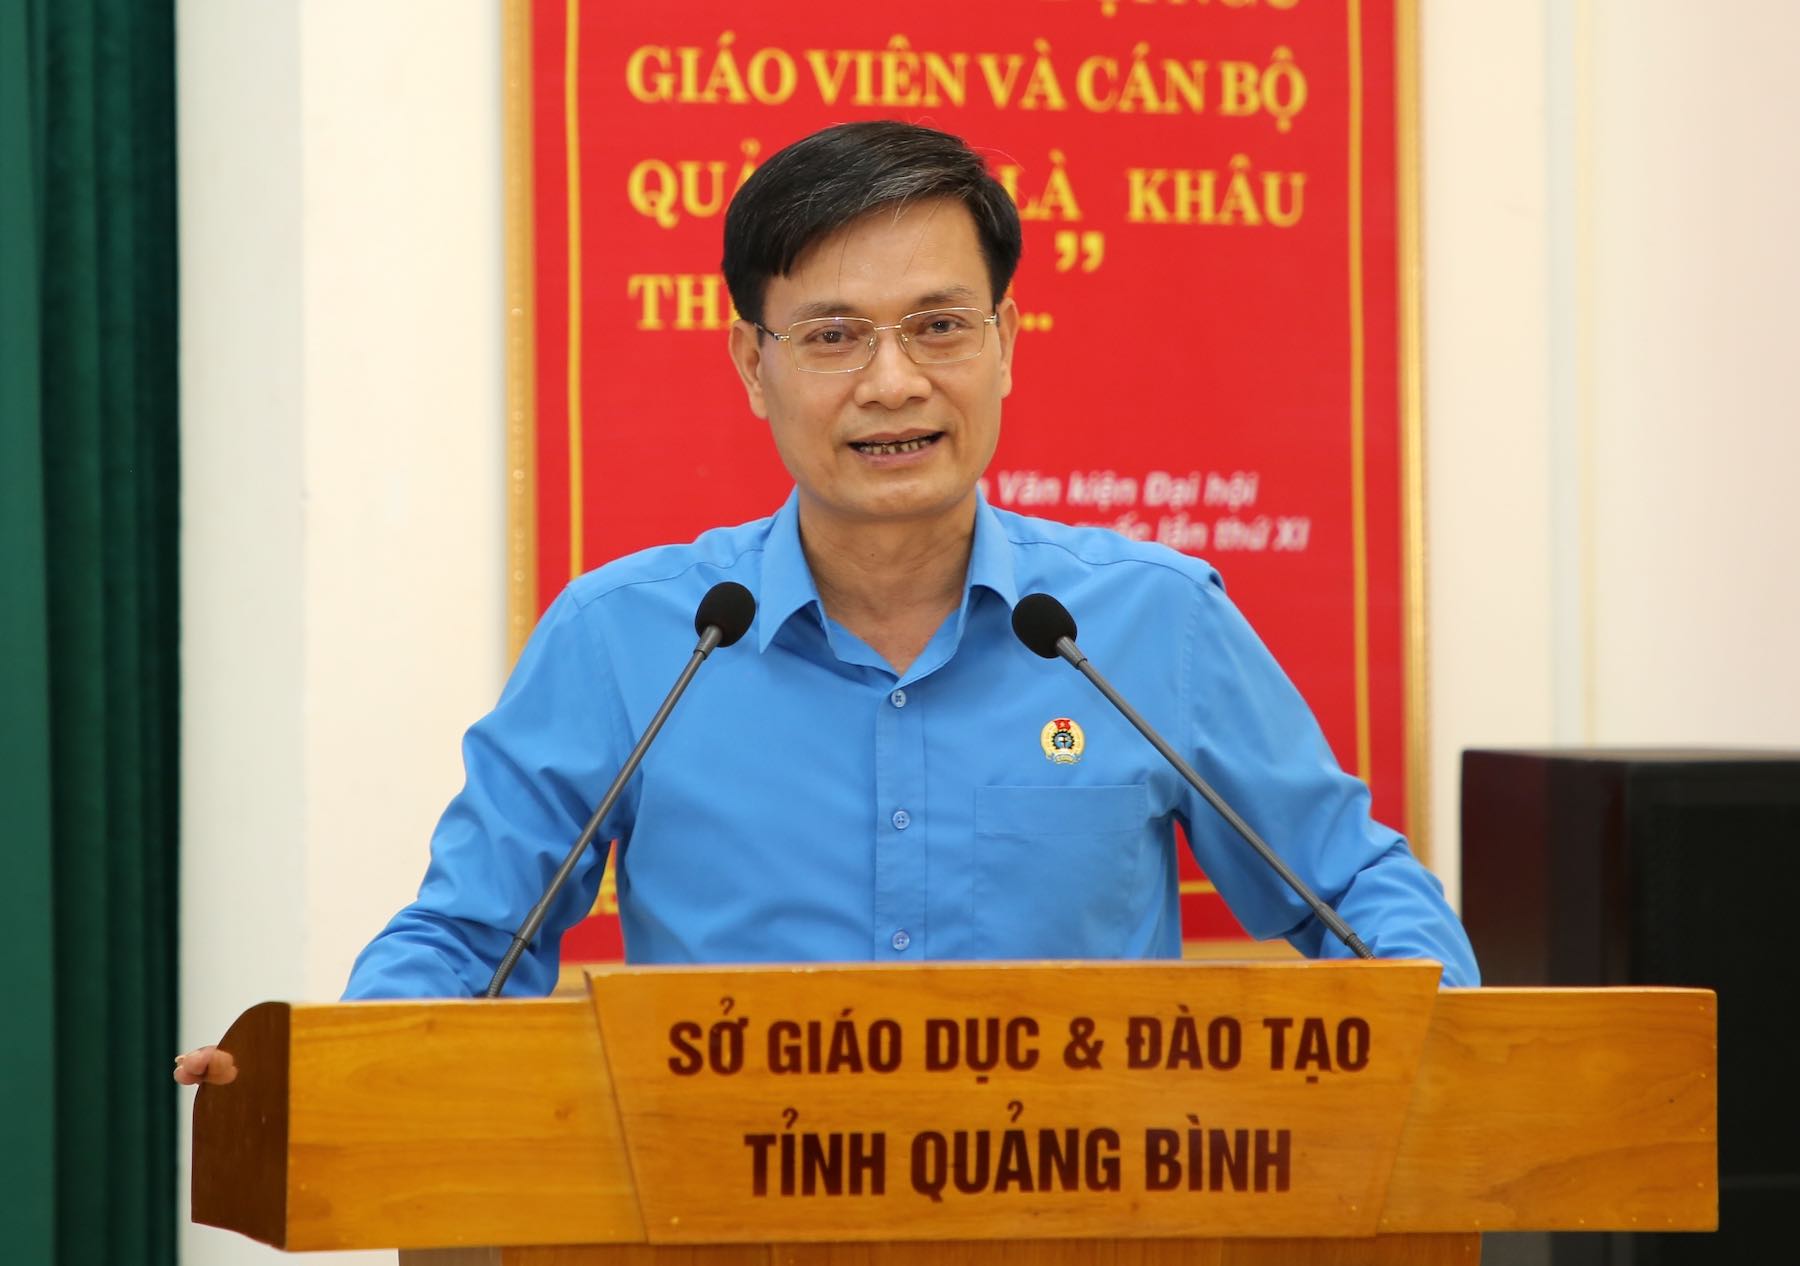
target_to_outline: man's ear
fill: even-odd
[[[764,365],[763,348],[759,331],[748,321],[740,319],[733,322],[729,332],[729,349],[732,362],[746,390],[749,408],[756,417],[764,419],[768,417],[762,381]]]
[[[1000,393],[1003,398],[1009,395],[1012,388],[1013,359],[1019,327],[1019,313],[1016,303],[1009,293],[1001,302],[997,309],[996,333],[999,339],[1000,361]]]

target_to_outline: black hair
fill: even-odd
[[[974,221],[996,305],[1009,287],[1023,248],[1020,221],[1014,201],[987,170],[981,157],[959,138],[937,130],[893,120],[837,124],[784,147],[754,172],[732,199],[725,219],[723,273],[739,315],[760,325],[767,283],[773,276],[787,276],[806,249],[874,209],[930,198],[960,199]]]

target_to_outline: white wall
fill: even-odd
[[[199,1044],[257,999],[335,997],[356,950],[416,885],[430,824],[459,781],[456,737],[491,700],[503,673],[503,319],[498,6],[481,0],[181,0],[178,4],[183,298],[184,827],[182,1037]],[[1800,100],[1788,63],[1800,37],[1800,8],[1776,0],[1429,0],[1422,18],[1430,688],[1435,853],[1454,888],[1457,754],[1464,746],[1595,742],[1800,744],[1800,591],[1788,576],[1790,474],[1800,463],[1795,416],[1800,175],[1790,134]],[[276,1260],[235,1236],[188,1227],[183,1250],[189,1266]]]
[[[184,820],[181,1037],[190,1044],[213,1040],[241,1009],[263,998],[326,999],[337,996],[358,948],[415,891],[432,822],[460,782],[459,733],[492,702],[504,669],[504,414],[499,25],[497,6],[477,0],[262,0],[183,0],[178,9],[183,305]],[[287,1260],[231,1234],[187,1226],[182,1259],[191,1264]]]
[[[1791,481],[1800,463],[1800,245],[1800,149],[1791,140],[1800,105],[1791,52],[1800,38],[1800,7],[1781,0],[1543,0],[1436,0],[1423,6],[1424,278],[1433,832],[1440,843],[1457,839],[1457,755],[1464,747],[1539,744],[1800,746],[1800,593],[1789,568],[1797,527]],[[1454,878],[1454,850],[1439,846],[1440,868]]]
[[[1591,220],[1593,466],[1588,483],[1594,529],[1592,733],[1598,741],[1800,744],[1800,593],[1793,562],[1800,537],[1795,478],[1800,469],[1800,184],[1800,86],[1794,51],[1800,44],[1800,8],[1786,0],[1737,0],[1725,5],[1612,0],[1595,5],[1591,58],[1594,149]]]
[[[1460,875],[1456,791],[1460,753],[1466,746],[1539,744],[1552,736],[1552,590],[1548,222],[1546,16],[1540,5],[1500,0],[1494,3],[1431,3],[1421,15],[1421,162],[1428,685],[1432,861],[1454,896]]]

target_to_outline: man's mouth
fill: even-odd
[[[923,449],[937,442],[942,436],[943,432],[933,432],[900,440],[884,441],[852,441],[850,446],[860,453],[876,456],[885,456],[912,453]]]

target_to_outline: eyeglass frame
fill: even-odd
[[[788,345],[792,364],[797,372],[831,375],[859,372],[872,364],[879,349],[879,335],[884,331],[896,331],[900,346],[910,362],[920,366],[963,364],[980,357],[986,348],[986,328],[982,329],[982,344],[970,355],[948,360],[921,361],[913,353],[911,342],[904,332],[904,324],[913,318],[940,313],[985,313],[978,307],[956,306],[922,310],[904,315],[898,322],[884,325],[871,323],[867,342],[869,357],[861,364],[847,369],[810,369],[801,365],[791,331],[799,325],[822,325],[828,322],[868,322],[869,318],[842,316],[810,318],[792,323],[785,332],[776,332],[757,321],[750,324],[759,332]],[[999,315],[997,310],[983,314],[980,324],[984,327],[991,326],[997,331]]]

